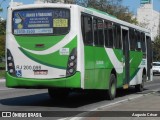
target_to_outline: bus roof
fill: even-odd
[[[105,12],[92,8],[87,8],[77,5],[73,4],[69,4],[55,3],[45,3],[41,4],[43,3],[38,4],[34,3],[36,4],[20,5],[16,5],[18,6],[14,5],[9,7],[17,9],[21,9],[26,8],[24,9],[33,8],[38,8],[53,7],[57,7],[61,6],[69,8],[73,6],[78,7],[79,10],[80,8],[80,11],[85,13],[99,17],[107,20],[112,21],[119,24],[123,25],[123,26],[132,28],[136,29],[140,31],[143,31],[147,33],[150,33],[149,30],[146,29],[130,23],[126,22],[116,18],[116,17]]]
[[[90,14],[95,16],[95,15],[101,18],[103,18],[107,20],[112,21],[119,24],[123,25],[123,26],[132,28],[136,29],[140,31],[143,31],[147,33],[150,33],[149,30],[146,29],[136,25],[130,23],[125,21],[123,21],[114,16],[102,11],[92,8],[85,8],[85,10],[83,11],[84,8],[82,6],[82,11],[86,13]],[[79,7],[81,7],[80,5]],[[89,12],[90,11],[92,12]]]

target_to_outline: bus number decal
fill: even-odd
[[[41,66],[35,65],[34,66],[28,65],[22,65],[24,66],[20,65],[17,65],[16,68],[16,70],[41,70]]]

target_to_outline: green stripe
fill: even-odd
[[[37,59],[33,57],[29,54],[22,48],[19,47],[19,48],[22,52],[24,54],[28,57],[34,61],[38,62],[39,63],[47,66],[56,68],[61,69],[66,69],[66,67],[58,66],[46,63]]]
[[[130,80],[131,81],[135,76],[135,74],[136,76],[139,71],[141,69],[139,68],[131,75]]]

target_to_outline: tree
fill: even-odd
[[[158,35],[155,39],[153,45],[153,57],[154,61],[160,61],[160,35]]]
[[[137,20],[134,16],[133,18],[133,13],[129,11],[129,8],[127,7],[122,6],[121,4],[122,0],[89,0],[88,6],[102,11],[107,12],[107,13],[112,15],[124,21],[126,21],[134,24],[138,24]]]
[[[59,2],[68,3],[72,3],[70,4],[74,3],[74,0],[39,0],[43,2],[55,3]]]
[[[0,20],[0,58],[5,56],[5,40],[6,26],[6,21],[2,20]]]
[[[5,35],[0,35],[0,58],[5,56]]]
[[[122,6],[121,4],[122,0],[88,0],[88,7],[94,8],[108,13],[109,14],[110,14],[124,21],[126,21],[134,24],[138,24],[137,20],[134,16],[133,18],[133,13],[129,11],[129,8],[127,7]],[[55,3],[57,2],[70,3],[72,4],[76,2],[76,0],[42,0],[40,1],[47,2]]]
[[[0,35],[5,35],[6,31],[6,21],[5,20],[1,20],[0,18]]]

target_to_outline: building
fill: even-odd
[[[153,41],[155,37],[160,34],[160,12],[153,10],[153,5],[150,3],[146,3],[148,4],[141,4],[140,8],[138,8],[137,13],[137,19],[141,27],[147,28],[147,29],[151,31],[152,39]]]

